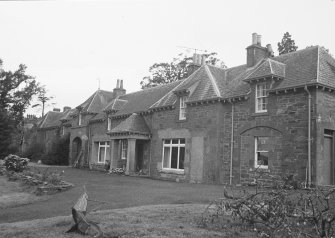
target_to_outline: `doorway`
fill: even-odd
[[[73,140],[72,145],[72,163],[75,163],[77,160],[78,156],[79,156],[82,149],[82,140],[78,137],[77,137]]]
[[[142,140],[136,140],[136,172],[140,172],[143,168],[144,148],[144,141]]]

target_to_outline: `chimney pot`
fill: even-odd
[[[253,33],[252,36],[252,45],[256,45],[257,43],[257,35],[258,37],[257,33]]]
[[[274,56],[274,52],[272,48],[272,45],[271,44],[267,44],[267,46],[266,44],[267,50],[270,56],[273,57]]]
[[[257,44],[261,46],[261,35],[257,35]]]
[[[116,88],[120,88],[120,81],[121,80],[117,79],[117,83]]]
[[[123,89],[123,79],[121,79],[120,82],[120,88]]]
[[[201,65],[205,65],[206,63],[206,59],[205,55],[201,55],[201,59],[202,59]]]

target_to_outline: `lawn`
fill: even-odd
[[[136,207],[95,212],[88,215],[89,219],[98,223],[104,234],[104,237],[197,237],[248,237],[252,238],[257,236],[253,233],[241,230],[241,228],[230,226],[229,229],[219,230],[208,230],[199,226],[199,220],[203,211],[204,211],[207,205],[199,204],[181,204],[177,205],[157,205]],[[53,237],[57,238],[70,237],[82,237],[81,235],[72,233],[71,234],[65,233],[73,223],[71,216],[60,216],[58,217],[13,223],[8,223],[0,224],[0,237],[32,238]]]

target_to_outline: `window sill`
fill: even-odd
[[[267,116],[270,114],[267,112],[256,112],[251,115],[251,116],[255,117],[260,116]]]
[[[250,168],[249,171],[251,172],[255,172],[259,171],[267,173],[270,173],[271,172],[269,168],[267,167],[268,168],[264,167],[259,167],[257,168]]]
[[[159,172],[169,174],[174,174],[183,175],[185,174],[184,170],[167,169],[163,169]]]

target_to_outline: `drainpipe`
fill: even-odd
[[[230,102],[232,106],[231,117],[231,140],[230,145],[231,149],[230,154],[230,179],[229,184],[232,185],[233,173],[233,157],[234,141],[234,114],[235,106],[233,102],[232,101],[228,101]]]
[[[310,92],[307,87],[307,85],[305,85],[305,90],[308,94],[308,167],[308,178],[306,178],[308,186],[309,188],[311,184],[311,103],[312,97]]]

